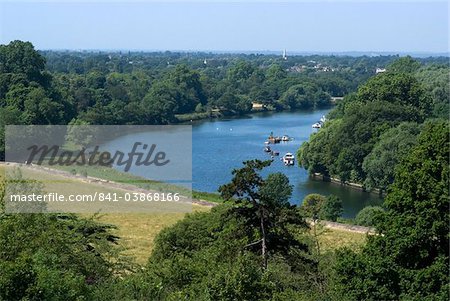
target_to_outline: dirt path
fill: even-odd
[[[51,175],[56,175],[68,179],[74,179],[78,180],[82,182],[94,184],[101,185],[108,188],[118,189],[123,190],[129,192],[146,193],[150,193],[154,192],[154,191],[138,187],[133,185],[125,184],[108,180],[103,179],[89,176],[84,177],[79,175],[74,175],[68,172],[60,170],[49,168],[44,166],[36,165],[27,165],[18,163],[6,162],[0,161],[0,165],[7,166],[12,166],[16,167],[27,168],[35,171],[44,172]],[[200,199],[192,199],[192,203],[197,205],[211,207],[218,205],[215,203]]]
[[[15,166],[23,168],[28,168],[33,170],[63,177],[69,179],[76,179],[83,182],[101,185],[105,187],[119,189],[129,192],[148,193],[153,191],[145,189],[132,185],[120,183],[90,176],[85,177],[77,175],[74,175],[68,172],[37,165],[26,165],[17,163],[5,162],[0,161],[0,165],[9,166]],[[375,232],[373,228],[327,221],[321,221],[320,223],[326,228],[336,230],[347,231],[357,233],[363,233],[374,234]],[[192,199],[192,203],[197,205],[211,207],[219,205],[216,203],[200,199]],[[314,225],[313,221],[308,219],[307,221],[310,225]]]
[[[349,232],[360,233],[375,234],[375,229],[370,227],[346,224],[336,222],[326,221],[320,221],[320,224],[329,229],[336,230],[347,231]],[[310,225],[314,225],[313,221],[309,219],[307,219],[307,221]]]

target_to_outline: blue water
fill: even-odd
[[[317,131],[310,126],[319,120],[321,116],[326,115],[329,110],[319,110],[306,112],[260,113],[240,118],[205,120],[192,123],[192,189],[200,191],[217,192],[219,186],[228,183],[232,177],[231,173],[233,169],[243,167],[242,162],[247,160],[256,159],[266,160],[271,159],[270,155],[264,152],[264,142],[272,131],[275,136],[289,135],[294,140],[271,145],[272,149],[280,152],[280,157],[274,157],[273,164],[264,171],[264,175],[274,172],[281,172],[287,175],[293,188],[291,203],[299,205],[307,194],[316,193],[325,195],[334,194],[343,199],[344,217],[354,217],[360,209],[368,205],[380,204],[381,201],[376,194],[372,194],[336,184],[311,179],[306,170],[298,166],[297,161],[294,166],[286,166],[281,162],[281,158],[285,153],[289,152],[295,155],[301,144],[309,138],[312,133]],[[130,145],[130,141],[153,141],[151,132],[143,132],[127,136],[122,136],[104,145],[115,149],[125,148]],[[132,168],[130,172],[151,179],[156,175],[152,175],[150,169],[140,169],[135,172]]]
[[[281,172],[288,176],[290,183],[294,186],[291,203],[299,204],[305,196],[311,193],[319,193],[325,195],[334,194],[340,197],[343,201],[345,217],[354,217],[359,210],[370,204],[380,204],[381,200],[375,195],[339,185],[310,179],[306,170],[297,165],[285,167],[280,158],[288,151],[295,155],[300,145],[307,140],[312,133],[317,131],[310,126],[319,120],[321,116],[326,115],[328,110],[306,112],[260,113],[246,117],[221,120],[201,121],[193,124],[192,132],[193,142],[193,189],[201,191],[216,192],[219,186],[229,182],[232,176],[231,171],[242,166],[242,161],[256,159],[264,160],[271,159],[270,155],[263,151],[265,141],[272,131],[275,136],[289,135],[294,140],[287,142],[283,142],[279,144],[271,145],[272,149],[280,152],[280,157],[274,157],[274,162],[264,173]]]

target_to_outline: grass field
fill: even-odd
[[[125,249],[125,254],[133,257],[136,263],[141,264],[145,264],[152,250],[154,240],[158,233],[164,228],[172,225],[183,218],[187,214],[183,212],[157,212],[153,213],[107,213],[96,216],[98,221],[117,226],[115,233],[121,238],[120,243]],[[366,234],[341,230],[321,228],[318,232],[318,237],[321,248],[323,251],[332,250],[344,246],[348,246],[357,249],[364,243]],[[67,181],[64,177],[57,175],[49,175],[45,173],[37,174],[37,171],[33,171],[29,174],[36,178],[43,180],[45,185],[44,190],[53,190],[52,185],[57,185],[54,180]],[[79,191],[87,192],[100,189],[96,183],[79,182],[77,187]],[[192,211],[208,211],[211,207],[192,204]],[[5,172],[4,167],[0,165],[0,177]],[[90,217],[94,214],[81,214],[85,217]],[[95,175],[98,177],[100,173]]]
[[[183,194],[192,194],[193,199],[200,199],[212,202],[219,203],[223,201],[219,194],[194,191],[189,191],[185,188],[160,182],[150,180],[127,173],[118,171],[112,168],[93,166],[85,166],[81,168],[75,168],[68,166],[52,166],[51,168],[57,169],[80,175],[84,174],[91,177],[99,178],[111,181],[129,184],[145,189],[166,190],[178,191]]]
[[[122,244],[127,250],[125,254],[133,256],[138,264],[145,264],[152,250],[154,240],[160,230],[174,224],[179,220],[183,218],[185,214],[179,213],[173,214],[106,214],[100,217],[99,221],[119,226],[115,233],[122,238]],[[366,234],[347,231],[343,230],[327,229],[322,229],[318,238],[322,251],[330,251],[345,246],[349,247],[356,250],[360,248],[364,243],[366,238]],[[198,211],[209,211],[209,207],[196,206],[193,210]]]

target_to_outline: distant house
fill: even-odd
[[[252,102],[252,109],[255,110],[260,110],[265,108],[265,106],[263,104],[255,102]]]
[[[386,72],[386,69],[384,68],[376,68],[376,74],[382,73]]]

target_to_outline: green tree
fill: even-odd
[[[365,207],[359,211],[355,218],[355,223],[358,225],[370,227],[375,226],[376,222],[377,219],[381,218],[384,213],[384,209],[382,207],[378,206],[367,206]]]
[[[392,299],[415,300],[448,300],[449,296],[449,228],[450,223],[449,170],[449,161],[450,147],[449,136],[450,126],[448,121],[433,121],[426,123],[418,139],[418,143],[397,168],[395,180],[390,189],[385,201],[386,212],[376,224],[378,235],[369,236],[368,241],[361,253],[355,253],[349,250],[343,251],[339,254],[336,269],[340,288],[353,300],[387,300]]]
[[[328,196],[327,196],[320,210],[319,215],[321,219],[335,222],[342,214],[343,213],[342,200],[338,197],[334,195],[330,195]]]
[[[34,46],[30,42],[26,42],[15,40],[6,45],[0,45],[0,74],[10,73],[15,74],[24,74],[28,81],[33,81],[44,84],[45,77],[43,73],[45,66],[45,59],[38,52],[34,50]]]
[[[414,73],[420,68],[421,64],[410,56],[408,54],[408,56],[400,58],[396,60],[389,65],[388,65],[387,69],[389,72],[400,73]]]
[[[414,75],[406,73],[384,73],[368,80],[363,86],[358,89],[357,96],[359,100],[365,102],[384,101],[392,103],[397,103],[415,112],[418,116],[418,122],[422,121],[431,111],[431,98],[426,94],[424,89],[414,76]]]
[[[395,167],[403,157],[407,155],[416,142],[420,129],[418,125],[414,123],[403,123],[398,126],[387,131],[381,135],[379,140],[373,148],[370,154],[365,157],[362,167],[366,175],[366,178],[364,182],[365,187],[369,189],[378,188],[385,191],[389,185],[394,181],[394,171]]]
[[[301,227],[305,225],[294,206],[290,205],[288,200],[293,190],[284,174],[274,174],[265,179],[257,172],[270,165],[271,161],[252,160],[244,162],[244,167],[240,169],[236,169],[232,172],[233,176],[232,181],[228,184],[221,186],[219,190],[223,198],[234,202],[240,215],[245,216],[248,221],[248,228],[258,230],[256,240],[250,245],[260,246],[259,250],[262,258],[262,267],[266,270],[270,253],[278,252],[287,256],[291,247],[296,247],[303,248],[303,245],[294,238],[288,228],[288,224],[293,224]],[[280,191],[280,195],[275,194]]]
[[[314,219],[312,220],[316,220],[320,218],[320,214],[324,203],[325,203],[326,199],[323,195],[317,194],[308,194],[304,199],[301,205],[301,211],[305,217],[308,217]]]

